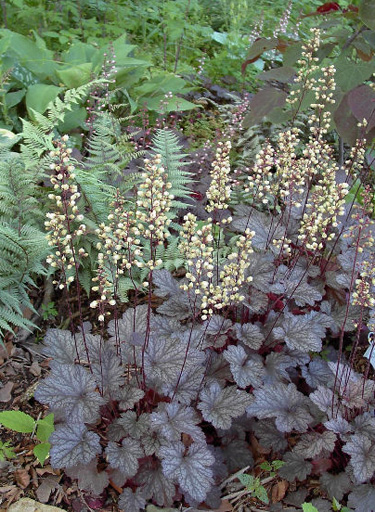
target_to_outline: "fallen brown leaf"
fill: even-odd
[[[10,381],[1,388],[0,389],[0,402],[1,402],[5,403],[10,401],[12,397],[11,392],[14,386],[14,382],[13,382]]]
[[[228,500],[222,500],[220,507],[217,509],[208,512],[231,512],[234,510],[232,506]]]
[[[5,494],[10,491],[15,490],[18,488],[14,485],[9,485],[7,486],[1,486],[0,489],[0,494]]]
[[[36,471],[39,476],[42,476],[46,474],[59,475],[60,473],[60,471],[59,470],[55,470],[50,466],[52,465],[47,465],[43,467],[38,467],[37,466]]]
[[[30,474],[24,469],[17,469],[14,474],[16,481],[18,485],[21,489],[25,489],[29,485],[30,481]]]
[[[272,487],[271,496],[272,503],[276,503],[281,501],[284,497],[288,488],[289,484],[286,480],[280,480]]]
[[[42,370],[40,366],[37,361],[34,361],[31,365],[29,370],[32,375],[36,377],[39,377],[41,374]]]
[[[59,487],[59,481],[61,477],[54,476],[50,476],[50,477],[45,478],[37,490],[36,493],[38,500],[43,503],[47,503],[49,501],[51,493],[57,488]]]

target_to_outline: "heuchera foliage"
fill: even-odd
[[[370,204],[366,190],[361,201],[344,202],[351,184],[365,172],[364,142],[359,139],[342,168],[336,164],[334,151],[325,139],[331,118],[327,108],[332,98],[334,69],[327,67],[304,83],[317,94],[308,141],[301,141],[293,128],[280,133],[276,146],[265,145],[248,175],[241,204],[230,204],[227,146],[218,146],[211,185],[226,191],[221,207],[210,211],[213,217],[199,222],[191,213],[184,217],[180,247],[187,271],[184,277],[175,277],[155,260],[149,226],[139,236],[151,241],[147,303],[130,306],[121,317],[117,313],[104,329],[104,311],[100,310],[101,336],[85,322],[77,333],[50,329],[45,340],[45,354],[52,359],[50,375],[39,386],[34,396],[55,413],[56,429],[50,438],[52,467],[66,469],[82,488],[99,495],[111,480],[124,489],[119,501],[124,510],[141,511],[149,500],[160,506],[172,506],[176,500],[195,507],[203,502],[216,509],[220,503],[220,483],[228,472],[253,464],[248,441],[251,432],[284,463],[278,474],[290,482],[304,479],[314,471],[329,496],[339,499],[349,493],[349,504],[359,511],[369,511],[374,497],[375,450],[374,381],[352,369],[368,308],[372,308],[373,229]],[[319,34],[317,30],[305,48],[305,66],[319,48]],[[351,330],[352,352],[347,359],[343,350]],[[158,227],[164,244],[168,228],[160,221]],[[328,336],[332,342],[330,350],[321,351]],[[223,252],[219,241],[223,236],[228,250]],[[153,307],[155,295],[161,305]]]

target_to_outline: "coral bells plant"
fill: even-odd
[[[152,502],[160,507],[205,505],[219,508],[222,481],[229,473],[254,463],[249,441],[252,434],[273,457],[284,461],[277,474],[288,482],[303,481],[313,473],[330,499],[345,500],[355,511],[370,512],[375,499],[375,452],[374,385],[368,365],[364,375],[354,369],[371,307],[374,284],[373,223],[370,212],[370,190],[356,187],[356,194],[347,194],[354,182],[367,174],[363,141],[358,141],[342,167],[336,161],[336,153],[327,140],[331,120],[328,108],[333,99],[334,68],[315,69],[312,76],[308,70],[319,47],[319,34],[316,30],[306,47],[297,81],[300,92],[291,97],[291,108],[296,108],[309,87],[317,95],[307,139],[293,126],[280,133],[275,144],[266,141],[253,166],[236,187],[243,187],[239,194],[231,194],[230,143],[219,144],[211,172],[207,211],[211,217],[200,220],[193,212],[186,212],[179,233],[178,249],[186,271],[173,276],[158,258],[158,248],[169,246],[173,199],[168,173],[157,155],[145,161],[141,184],[133,202],[116,192],[107,220],[96,232],[99,254],[92,307],[99,310],[100,335],[85,322],[76,333],[51,328],[45,337],[45,354],[53,360],[50,374],[39,386],[34,396],[55,413],[56,429],[51,438],[51,466],[62,469],[86,492],[105,498],[109,480],[124,490],[119,498],[120,509],[138,512]],[[70,226],[79,214],[73,203],[79,192],[69,183],[63,155],[66,151],[63,142],[56,145],[56,213],[49,216],[50,242],[55,251],[48,261],[60,268],[62,277],[79,263],[71,253],[71,238],[85,235],[85,226]],[[121,316],[116,306],[120,303],[119,284],[124,275],[131,280],[140,271],[144,286],[136,289],[135,299]],[[234,201],[233,197],[243,197],[241,204]],[[353,352],[344,351],[351,344]]]

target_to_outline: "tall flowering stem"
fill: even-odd
[[[252,280],[251,276],[245,277],[246,271],[250,264],[248,256],[252,251],[251,240],[255,233],[249,229],[237,240],[235,249],[228,255],[227,260],[218,271],[217,277],[215,280],[214,235],[213,237],[214,226],[212,219],[208,219],[206,224],[198,229],[197,218],[190,213],[185,216],[179,249],[187,260],[188,268],[186,275],[189,284],[181,285],[181,288],[194,294],[194,306],[196,302],[195,298],[198,297],[203,321],[217,311],[238,301],[242,301],[246,298],[241,292],[241,287]]]
[[[227,209],[231,194],[231,190],[229,177],[230,173],[230,164],[229,155],[231,148],[231,144],[230,140],[225,142],[219,142],[216,151],[215,158],[212,164],[210,173],[211,181],[210,185],[207,191],[208,204],[206,209],[209,213],[215,210],[222,210]]]
[[[139,231],[136,225],[135,214],[117,189],[115,198],[111,205],[111,211],[108,217],[108,224],[102,223],[96,231],[99,238],[97,245],[98,252],[98,264],[97,275],[94,279],[97,283],[91,290],[99,293],[99,299],[91,302],[90,307],[99,309],[99,320],[104,322],[106,305],[115,306],[117,298],[118,281],[121,276],[128,275],[132,280],[132,268],[143,268],[141,242],[138,237]]]
[[[51,163],[50,168],[56,174],[50,179],[55,191],[48,196],[54,203],[54,212],[47,212],[45,226],[48,231],[47,237],[49,246],[56,249],[46,259],[47,263],[61,271],[62,279],[60,283],[56,280],[52,282],[58,285],[60,289],[68,291],[68,286],[75,281],[76,285],[81,326],[83,325],[83,319],[81,305],[81,291],[78,274],[80,263],[79,258],[88,256],[84,248],[75,249],[75,243],[79,238],[87,233],[87,228],[85,224],[78,224],[85,218],[79,211],[77,204],[80,194],[74,180],[75,176],[74,172],[75,168],[71,160],[72,150],[67,147],[68,135],[64,135],[60,140],[53,141],[56,149],[50,152]],[[89,362],[89,356],[85,338],[85,333],[82,327],[82,334],[86,350],[86,354]],[[70,317],[73,317],[69,309]]]

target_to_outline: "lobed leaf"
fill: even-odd
[[[205,444],[197,443],[193,443],[187,450],[181,442],[160,447],[159,454],[162,459],[162,466],[165,476],[178,482],[183,492],[186,493],[199,503],[204,501],[213,483],[213,474],[211,466],[215,463],[215,459]]]
[[[51,446],[50,455],[52,468],[68,468],[82,464],[87,464],[101,452],[100,439],[96,433],[88,431],[86,427],[83,423],[71,423],[71,424],[59,427],[51,434],[50,439]]]
[[[229,386],[223,389],[222,389],[218,383],[213,383],[201,391],[200,396],[200,401],[198,404],[198,408],[200,409],[205,420],[210,422],[217,428],[228,429],[231,425],[233,418],[236,418],[242,415],[251,401],[251,397],[244,391],[237,390],[235,386]]]
[[[93,423],[99,418],[99,407],[105,403],[105,401],[96,390],[97,383],[93,375],[80,366],[58,364],[54,365],[50,376],[40,383],[34,395],[37,400],[44,404],[48,404],[52,410],[61,412],[69,421]]]

